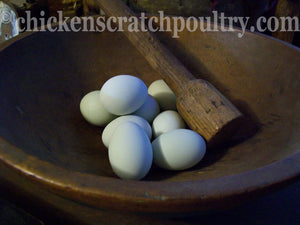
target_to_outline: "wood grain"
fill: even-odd
[[[246,33],[242,40],[238,38],[237,33],[193,32],[183,31],[180,39],[174,40],[166,33],[159,33],[159,40],[178,57],[188,70],[212,83],[233,102],[238,105],[249,123],[243,124],[231,142],[207,153],[203,161],[191,169],[179,172],[167,171],[154,167],[143,181],[127,181],[118,179],[110,168],[106,149],[100,141],[102,129],[89,124],[80,116],[79,104],[82,97],[90,91],[99,89],[106,80],[115,75],[126,73],[140,77],[148,85],[160,77],[143,57],[122,33],[60,32],[38,32],[25,37],[20,36],[0,46],[0,182],[6,180],[19,185],[18,190],[25,188],[38,199],[44,199],[44,203],[63,209],[66,199],[71,212],[75,202],[90,206],[83,214],[88,216],[89,212],[99,209],[106,212],[116,211],[142,213],[179,213],[225,208],[266,193],[298,179],[300,175],[300,129],[299,68],[300,50],[283,43],[257,34]],[[105,222],[105,214],[98,219]],[[113,218],[113,222],[118,221],[118,218]]]
[[[195,131],[204,137],[209,146],[216,146],[224,143],[235,133],[242,117],[241,112],[224,96],[214,87],[208,82],[203,80],[195,81],[195,77],[184,66],[168,49],[164,47],[152,32],[133,32],[129,30],[129,24],[124,26],[124,33],[131,42],[146,59],[149,63],[161,76],[171,88],[177,96],[177,108],[180,114],[188,125]],[[101,8],[109,15],[119,17],[128,17],[135,15],[121,0],[97,0]],[[140,22],[138,30],[142,31],[142,25]]]
[[[298,18],[299,20],[300,10],[300,2],[296,0],[279,0],[277,6],[275,15],[279,20],[279,26],[280,28],[289,29],[288,26],[287,22],[284,22],[280,19],[281,17],[286,18],[288,17],[293,18]],[[294,31],[277,31],[272,34],[273,38],[274,37],[287,42],[292,43],[294,38]],[[294,22],[292,26],[294,30],[295,29],[296,23]]]

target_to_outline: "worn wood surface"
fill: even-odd
[[[177,109],[189,127],[204,137],[209,146],[216,146],[225,143],[234,134],[241,122],[242,114],[230,101],[208,82],[204,80],[196,79],[191,72],[187,70],[181,62],[164,46],[160,42],[152,32],[133,32],[129,30],[130,22],[124,25],[124,34],[145,58],[154,69],[162,77],[175,93],[177,97]],[[98,0],[100,6],[109,16],[124,17],[129,17],[135,14],[120,0]],[[140,30],[142,26],[140,22],[139,26]]]
[[[279,27],[282,27],[287,30],[289,29],[288,26],[287,22],[283,22],[280,18],[286,18],[288,17],[293,18],[297,18],[297,16],[299,20],[300,12],[300,2],[296,0],[279,0],[277,6],[276,12],[275,15],[279,20]],[[294,31],[277,31],[272,34],[273,38],[274,37],[287,42],[292,43],[294,38]],[[292,26],[296,27],[296,25],[295,21]]]
[[[209,0],[200,0],[202,1],[196,0],[127,0],[128,4],[135,12],[139,12],[158,13],[158,11],[163,11],[167,15],[171,15],[192,16],[209,16],[211,13],[211,1]]]
[[[144,181],[124,181],[117,178],[110,168],[106,150],[100,140],[102,129],[94,127],[85,122],[80,114],[79,105],[81,98],[88,92],[99,88],[109,78],[117,74],[130,74],[141,77],[148,85],[160,77],[150,66],[144,58],[121,33],[61,33],[39,32],[13,43],[8,42],[4,50],[1,46],[0,59],[0,151],[1,181],[11,179],[13,183],[25,183],[30,186],[31,193],[39,199],[46,192],[59,199],[70,199],[100,209],[121,211],[173,213],[209,210],[217,208],[225,208],[264,193],[299,178],[300,164],[300,144],[299,64],[300,58],[299,49],[288,46],[281,42],[258,35],[247,33],[241,40],[237,36],[237,31],[232,33],[200,32],[191,33],[183,31],[180,39],[171,39],[169,34],[165,33],[158,34],[160,39],[184,64],[195,76],[199,74],[215,86],[240,108],[249,123],[244,124],[232,142],[208,153],[203,162],[189,170],[180,172],[170,172],[153,167]]]
[[[256,198],[246,202],[241,201],[232,209],[228,204],[225,210],[214,210],[206,212],[195,213],[188,215],[177,214],[173,215],[128,213],[119,211],[112,211],[98,209],[61,197],[41,188],[25,179],[19,174],[12,173],[12,171],[0,165],[0,174],[1,178],[5,175],[6,179],[0,180],[0,185],[1,197],[8,200],[15,205],[27,211],[27,213],[35,216],[35,222],[42,221],[41,223],[47,225],[88,225],[135,224],[164,225],[168,224],[177,225],[198,225],[199,223],[211,225],[218,224],[232,224],[255,225],[276,224],[279,220],[281,224],[295,224],[299,221],[298,208],[300,197],[299,189],[300,187],[300,181],[288,187],[273,193],[268,190],[268,194],[264,193],[263,198]],[[12,220],[7,221],[1,217],[1,210],[0,213],[0,221],[1,225],[18,225],[12,223]],[[25,225],[32,225],[39,224],[34,222],[30,224],[27,219]],[[5,218],[11,219],[11,213],[10,216]],[[2,215],[6,213],[2,211]],[[18,212],[17,217],[20,217]]]
[[[155,14],[159,11],[163,11],[165,15],[170,15],[193,16],[209,16],[211,13],[211,1],[209,0],[179,0],[123,0],[123,2],[127,4],[132,10],[137,13],[144,12]],[[99,12],[99,7],[95,0],[83,0],[83,4],[85,8],[85,13],[87,14],[90,12]]]

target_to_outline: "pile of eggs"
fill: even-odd
[[[176,110],[176,96],[163,80],[154,81],[148,88],[141,79],[130,75],[118,75],[107,80],[102,87],[100,91],[93,91],[84,96],[80,103],[80,110],[84,118],[91,124],[105,127],[102,134],[102,139],[103,143],[108,149],[109,162],[115,174],[123,179],[130,179],[137,180],[141,179],[147,175],[153,163],[161,168],[169,170],[184,170],[194,166],[201,161],[205,154],[206,150],[206,144],[203,138],[195,132],[186,128],[185,122]]]

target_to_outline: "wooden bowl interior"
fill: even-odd
[[[43,32],[36,33],[17,42],[0,52],[0,136],[29,154],[43,160],[72,171],[77,171],[116,179],[108,162],[107,150],[102,143],[101,138],[102,128],[92,126],[85,121],[79,111],[80,100],[88,92],[99,89],[108,78],[120,74],[130,74],[141,77],[147,85],[160,77],[121,33],[54,33]],[[237,38],[236,33],[197,33],[181,32],[181,39],[171,39],[168,34],[159,34],[161,39],[195,75],[209,80],[246,115],[247,120],[237,135],[227,144],[217,149],[211,149],[201,163],[192,169],[181,172],[172,172],[153,167],[145,180],[152,181],[174,181],[199,180],[220,177],[239,173],[259,168],[287,157],[299,151],[300,117],[299,87],[300,57],[299,50],[289,47],[282,43],[253,34],[247,34],[241,39]]]

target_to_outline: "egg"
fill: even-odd
[[[169,170],[184,170],[190,168],[194,166],[202,160],[206,152],[206,144],[203,138],[197,133],[191,130],[185,129],[177,129],[163,134],[157,138],[152,142],[153,154],[153,160],[155,164],[159,167]]]
[[[80,110],[83,117],[90,123],[94,125],[100,126],[104,126],[114,119],[116,118],[116,116],[110,113],[104,108],[102,103],[101,102],[99,97],[100,91],[92,91],[84,96],[81,101],[80,104]]]
[[[117,127],[126,122],[132,122],[136,124],[142,128],[146,133],[150,141],[152,137],[152,130],[150,125],[146,120],[141,117],[134,115],[125,115],[127,116],[122,116],[115,119],[108,124],[105,128],[102,133],[102,140],[105,146],[108,148],[112,137]]]
[[[152,126],[153,135],[155,138],[161,135],[162,134],[175,129],[185,128],[185,123],[181,116],[180,116],[178,112],[172,110],[168,110],[159,114],[154,120]]]
[[[150,84],[150,85],[148,89],[148,93],[156,99],[160,107],[161,111],[170,110],[177,110],[176,103],[177,98],[173,91],[170,88],[165,82],[164,80],[157,80]]]
[[[123,179],[128,179],[139,180],[146,176],[152,166],[153,156],[152,148],[151,143],[148,137],[142,128],[136,124],[132,122],[127,122],[122,124],[116,129],[111,141],[108,152],[110,164],[114,172],[118,176]]]
[[[148,94],[147,87],[142,80],[136,77],[129,75],[120,75],[113,77],[106,81],[102,87],[100,94],[100,99],[103,104],[104,108],[111,113],[117,115],[124,115],[132,113],[137,110],[143,105],[147,98]]]
[[[160,110],[160,108],[156,100],[150,95],[149,94],[144,104],[136,111],[133,114],[141,117],[145,119],[150,123],[152,123],[153,119],[159,114]]]

